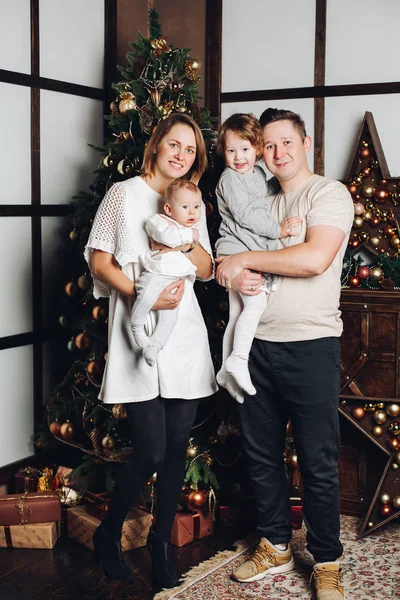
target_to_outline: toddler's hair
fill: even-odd
[[[167,188],[165,192],[164,199],[165,202],[169,203],[177,191],[181,189],[186,189],[197,194],[201,197],[201,192],[198,186],[191,181],[180,178],[173,181]]]
[[[261,114],[260,119],[260,124],[262,128],[263,128],[270,123],[283,120],[287,120],[291,121],[294,128],[300,136],[303,142],[307,135],[304,121],[299,114],[293,112],[293,111],[281,109],[272,108],[268,108]]]
[[[235,113],[228,118],[222,125],[219,130],[216,149],[219,154],[223,155],[225,150],[225,138],[228,133],[233,133],[243,139],[249,141],[252,146],[256,149],[258,159],[262,156],[263,148],[263,136],[262,129],[255,115],[251,113]]]

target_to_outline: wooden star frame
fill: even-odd
[[[361,289],[343,289],[341,303],[345,327],[342,343],[343,360],[341,364],[342,375],[339,412],[347,419],[387,456],[386,464],[363,523],[360,533],[360,538],[375,531],[387,522],[400,517],[400,291],[388,291],[395,286],[377,291],[375,285],[375,290]],[[347,180],[355,204],[360,203],[365,205],[364,212],[357,212],[363,221],[355,223],[350,239],[350,246],[355,252],[362,246],[377,258],[381,255],[400,260],[400,252],[395,237],[399,235],[400,204],[399,191],[400,178],[390,175],[372,113],[366,112],[361,128]],[[379,243],[371,243],[372,237],[379,237]],[[368,212],[378,217],[373,223]]]

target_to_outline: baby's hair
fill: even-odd
[[[260,119],[260,123],[262,128],[269,124],[273,122],[284,120],[290,120],[294,128],[300,136],[303,142],[307,135],[304,121],[299,114],[293,112],[293,111],[281,109],[272,108],[268,108],[261,114]]]
[[[192,182],[188,180],[182,179],[176,179],[167,187],[164,198],[165,202],[169,203],[177,191],[181,189],[186,189],[192,192],[197,194],[201,197],[201,192],[198,186]]]
[[[230,116],[220,127],[216,147],[219,154],[224,154],[225,148],[225,138],[228,133],[233,133],[243,139],[249,141],[252,146],[256,149],[258,160],[261,156],[263,151],[263,136],[262,129],[255,115],[251,113],[237,113]]]

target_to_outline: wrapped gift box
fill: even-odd
[[[122,547],[122,551],[126,551],[145,546],[152,521],[152,515],[138,508],[132,508],[128,514],[123,526],[121,543]],[[88,514],[84,506],[78,506],[67,510],[68,532],[68,536],[77,541],[89,549],[93,551],[93,534],[96,528],[100,525],[101,521],[92,515]]]
[[[110,494],[105,492],[106,493],[98,493],[96,494],[89,491],[85,491],[83,496],[86,507],[86,511],[90,514],[98,519],[103,520],[107,516],[108,508],[110,500]]]
[[[17,548],[48,549],[53,548],[60,534],[59,522],[45,522],[43,523],[38,523],[22,525],[0,526],[0,547]]]
[[[180,512],[176,514],[171,535],[171,543],[176,546],[180,547],[190,543],[196,540],[207,536],[213,534],[213,523],[212,514],[199,511],[194,513],[190,513]]]
[[[35,523],[52,522],[61,520],[61,505],[58,492],[39,492],[35,493],[25,493],[20,495],[15,494],[0,496],[0,526],[21,525]]]
[[[16,493],[33,492],[37,492],[38,486],[38,481],[41,474],[40,470],[32,467],[27,467],[19,470],[16,474],[14,478],[14,488]]]

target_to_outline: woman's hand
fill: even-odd
[[[158,310],[173,309],[177,308],[182,298],[184,291],[184,279],[180,279],[168,285],[160,294],[156,303],[153,305],[152,310]]]
[[[218,263],[218,267],[216,273],[216,279],[219,284],[224,287],[228,289],[232,287],[232,280],[243,271],[244,268],[241,264],[241,255],[239,254],[233,255],[220,257],[216,259],[216,263]]]

